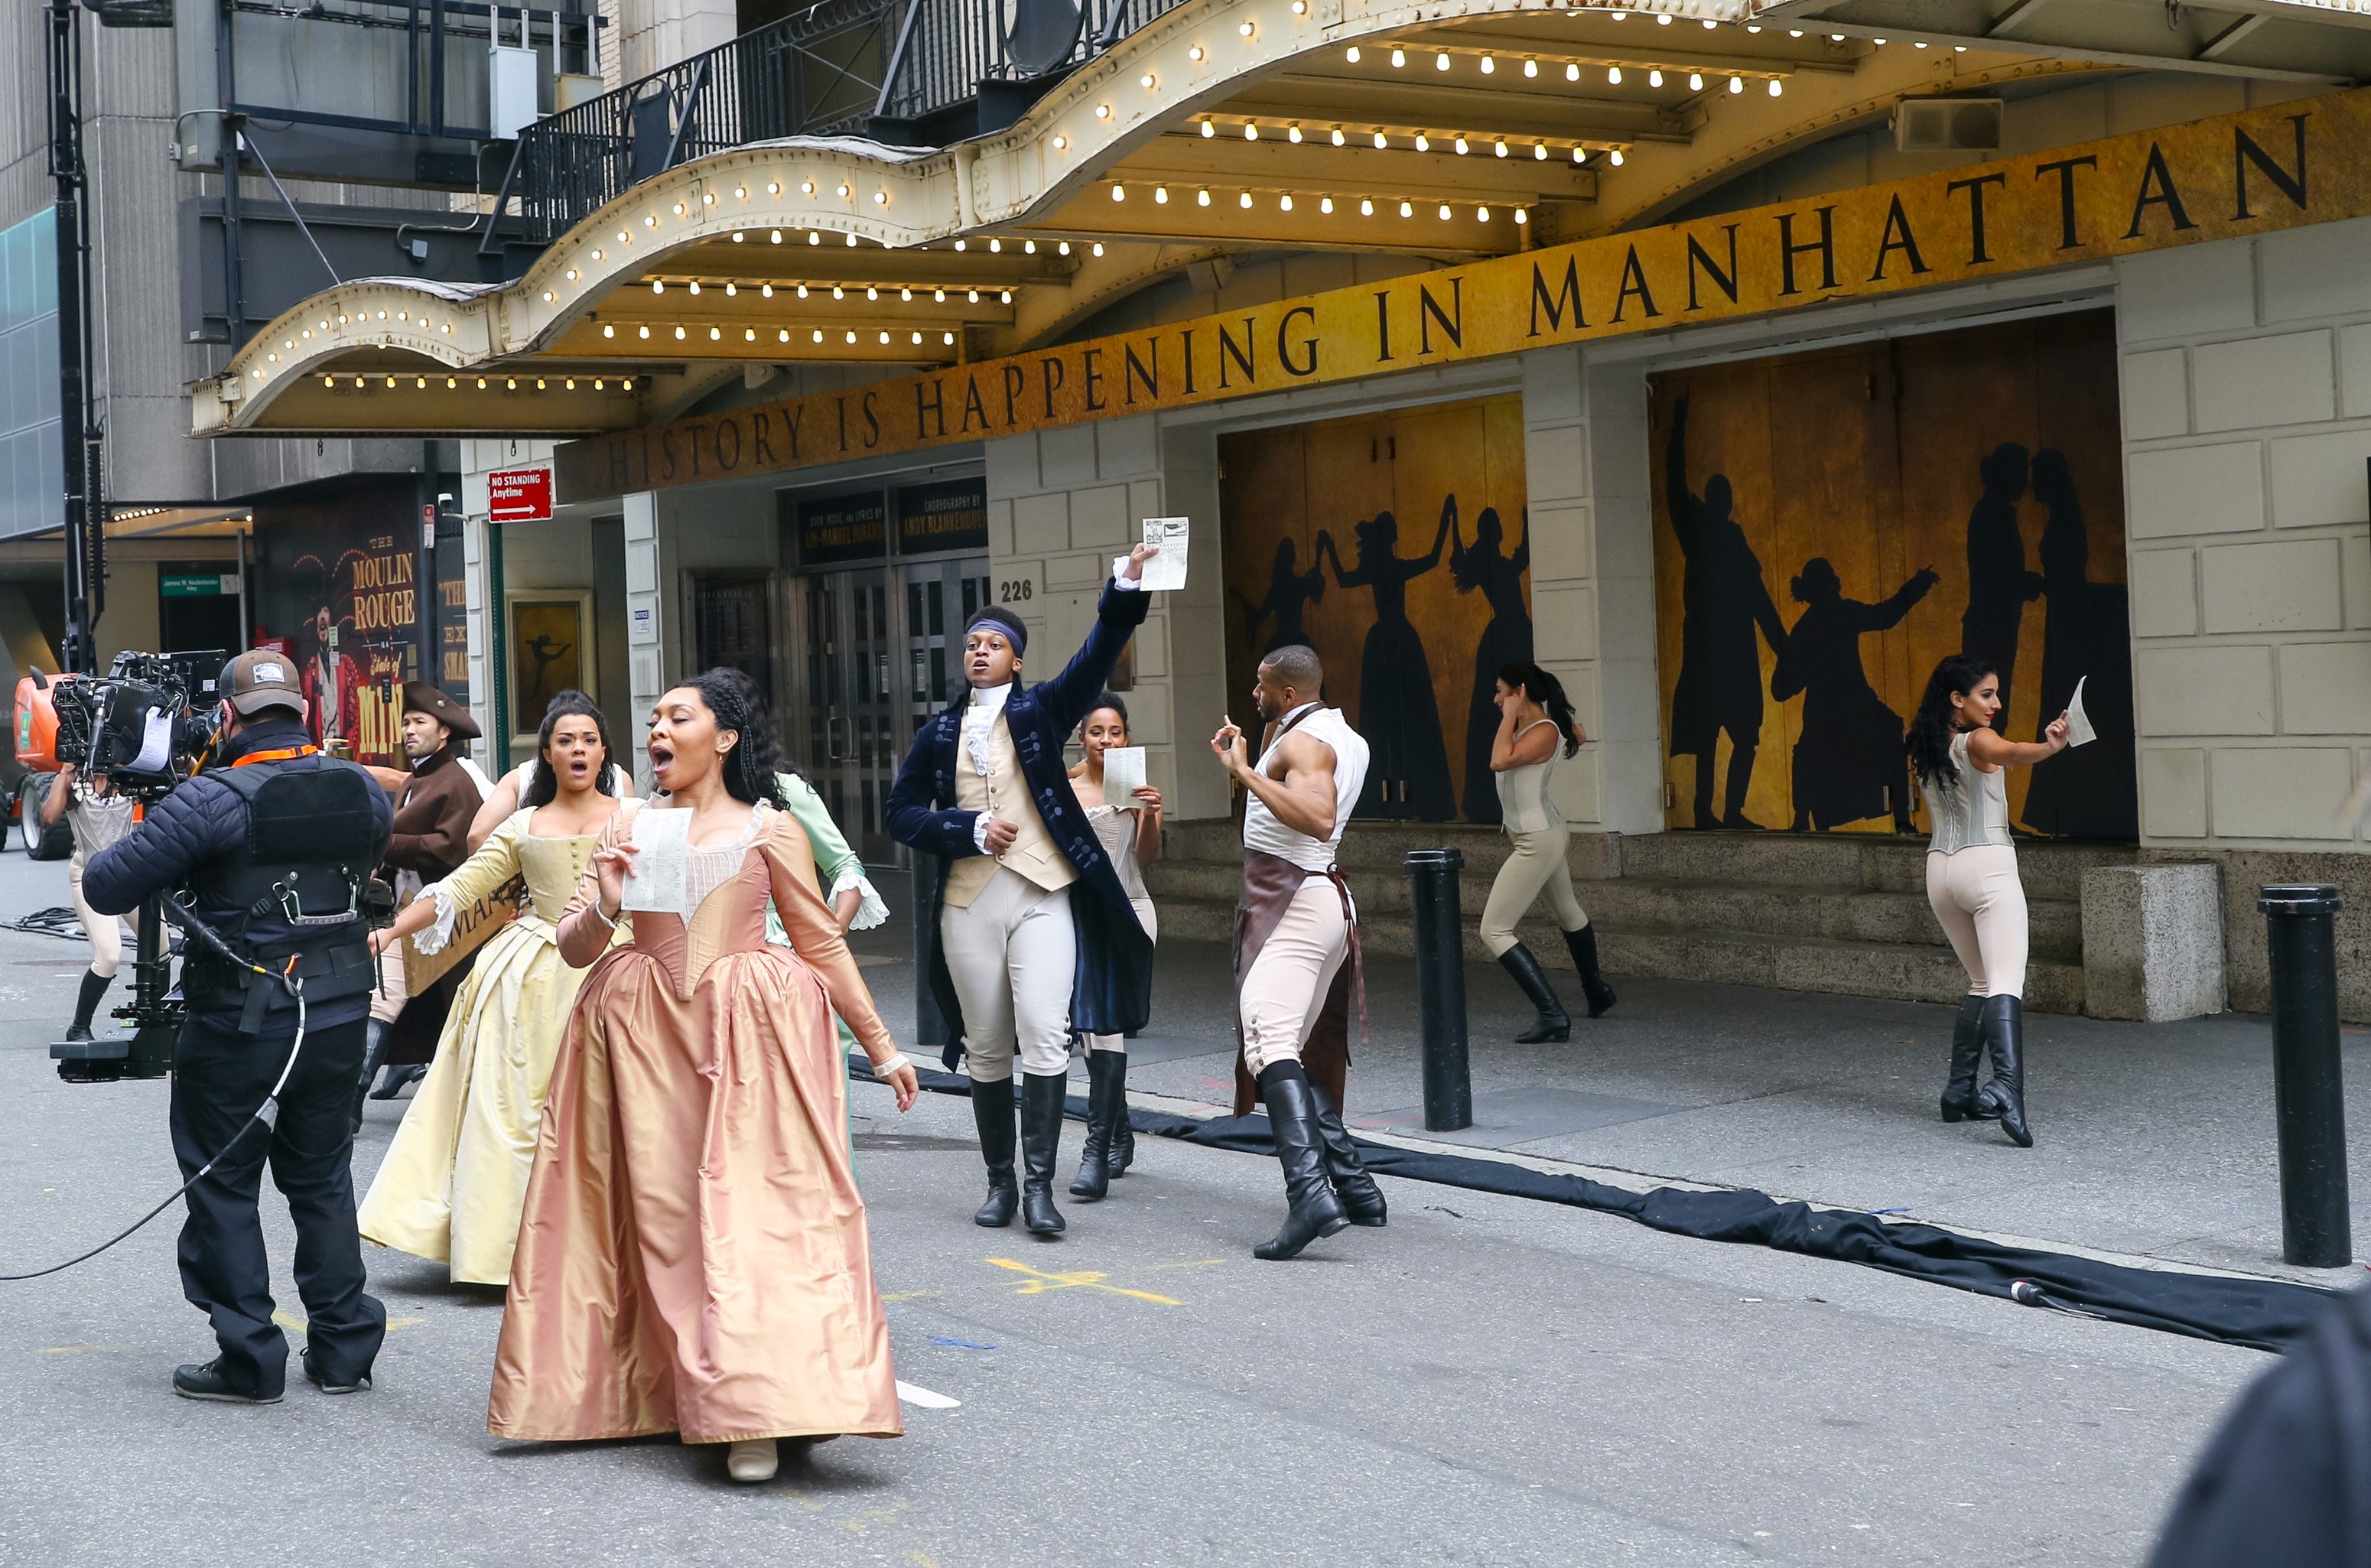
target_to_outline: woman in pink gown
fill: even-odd
[[[777,1439],[901,1434],[885,1317],[872,1272],[864,1209],[844,1135],[846,1073],[832,1015],[845,1020],[903,1111],[914,1102],[917,1077],[883,1025],[815,882],[811,845],[776,797],[777,749],[766,721],[732,680],[711,671],[665,693],[653,714],[647,749],[661,799],[617,814],[558,926],[558,949],[571,966],[589,966],[549,1084],[501,1332],[488,1423],[496,1436],[549,1441],[609,1439],[675,1431],[688,1443],[731,1444],[727,1470],[738,1481],[774,1475]],[[790,950],[766,941],[769,900],[793,942]],[[624,912],[630,881],[637,902],[687,912]],[[681,811],[691,819],[678,834],[657,819]],[[663,858],[644,849],[671,840],[680,852]]]

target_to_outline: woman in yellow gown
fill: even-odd
[[[409,936],[422,954],[434,954],[450,941],[457,913],[522,876],[528,894],[515,919],[488,938],[455,1001],[432,1064],[358,1212],[359,1229],[370,1241],[448,1265],[454,1282],[507,1284],[548,1082],[584,972],[562,962],[556,947],[558,921],[596,845],[600,830],[617,810],[607,724],[587,696],[572,690],[553,699],[538,737],[539,762],[521,809],[508,817],[461,867],[422,892],[373,944],[380,947]]]
[[[917,1074],[889,1037],[817,886],[813,844],[781,799],[776,747],[763,712],[729,672],[709,671],[665,693],[653,714],[647,748],[654,783],[667,796],[614,819],[560,923],[559,950],[569,964],[591,966],[568,1024],[539,1132],[490,1399],[489,1429],[498,1436],[545,1441],[601,1440],[675,1431],[685,1443],[730,1444],[726,1470],[737,1481],[763,1481],[776,1473],[777,1439],[901,1434],[885,1309],[873,1276],[866,1217],[845,1137],[847,1068],[832,1018],[843,1018],[903,1111],[914,1102]],[[768,903],[779,912],[791,947],[767,942]]]

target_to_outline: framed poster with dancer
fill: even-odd
[[[532,754],[545,711],[553,696],[567,689],[589,690],[596,667],[594,649],[593,593],[588,589],[519,590],[505,594],[506,652],[511,688],[510,722],[514,754]]]

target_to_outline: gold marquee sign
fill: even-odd
[[[846,389],[645,427],[562,446],[555,462],[561,496],[567,501],[753,475],[1380,375],[1542,347],[1985,278],[2356,216],[2371,209],[2371,89],[2329,95],[2029,156],[1483,261]]]

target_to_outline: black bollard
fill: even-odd
[[[1430,1131],[1455,1131],[1472,1126],[1472,1098],[1467,1053],[1467,1019],[1463,970],[1463,956],[1459,878],[1463,854],[1454,848],[1409,852],[1404,864],[1410,876],[1419,1006],[1426,1128]]]
[[[2294,1266],[2342,1268],[2353,1260],[2335,958],[2334,916],[2342,905],[2337,888],[2326,885],[2262,887],[2258,908],[2267,915],[2267,948],[2273,1034],[2275,1108],[2284,1228],[2284,1260]]]
[[[920,1045],[943,1047],[949,1043],[949,1031],[930,981],[927,964],[932,932],[930,925],[937,912],[930,898],[930,882],[936,875],[936,858],[917,852],[911,872],[912,952],[915,968],[915,1041]]]

